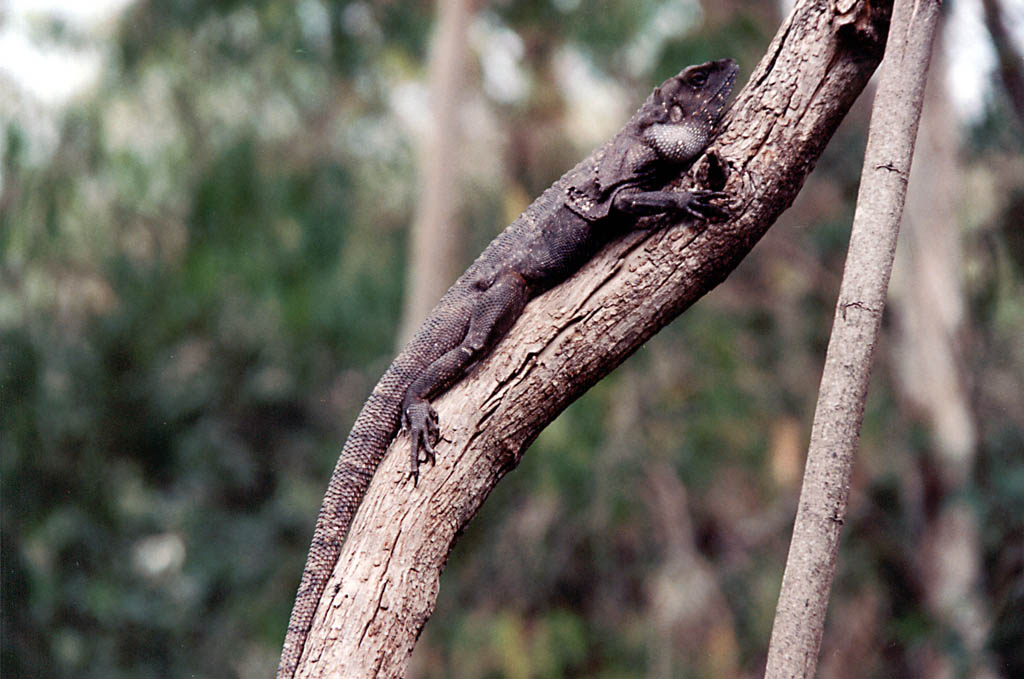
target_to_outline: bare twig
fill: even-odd
[[[840,534],[846,511],[854,453],[858,445],[871,366],[891,271],[921,108],[932,43],[940,8],[940,0],[896,0],[888,41],[872,115],[849,251],[842,281],[815,414],[799,506],[769,648],[766,679],[814,676],[831,585],[834,574]]]

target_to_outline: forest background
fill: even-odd
[[[58,12],[0,12],[43,49],[101,54],[96,81],[59,105],[38,96],[10,58],[0,68],[0,467],[2,475],[2,672],[9,677],[264,677],[273,671],[323,489],[354,415],[397,347],[411,258],[410,226],[422,220],[423,187],[440,180],[422,159],[434,129],[429,94],[438,87],[435,4],[407,2],[139,0],[88,26]],[[820,372],[853,212],[870,101],[864,96],[842,125],[798,199],[733,275],[555,421],[496,490],[461,540],[443,576],[438,606],[413,656],[412,677],[755,677],[763,668]],[[1007,71],[989,67],[961,40],[974,9],[975,41],[1020,50],[1024,7],[1003,3],[1003,38],[975,1],[950,4],[933,63],[899,251],[868,406],[819,677],[1024,677],[1024,129]],[[473,5],[441,0],[465,12],[456,100],[442,172],[452,181],[451,213],[443,221],[454,274],[563,171],[616,131],[653,85],[691,63],[730,55],[741,62],[741,85],[778,27],[784,8],[764,2],[534,0]]]

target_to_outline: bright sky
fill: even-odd
[[[64,20],[73,30],[81,32],[92,38],[101,39],[112,25],[115,18],[132,0],[6,0],[5,6],[0,2],[0,74],[7,76],[44,104],[60,105],[95,81],[99,74],[103,56],[98,46],[76,51],[63,46],[40,44],[33,34],[49,19]]]

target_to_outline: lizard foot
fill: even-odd
[[[711,201],[726,199],[729,195],[721,191],[701,190],[691,191],[691,199],[683,208],[686,213],[698,219],[705,220],[726,220],[730,215],[729,211],[725,208],[715,204]]]
[[[429,462],[432,466],[436,461],[436,453],[434,447],[439,439],[439,428],[437,412],[425,401],[419,401],[411,404],[405,409],[402,416],[403,430],[409,432],[411,443],[410,477],[416,486],[419,476],[419,464]]]

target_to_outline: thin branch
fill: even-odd
[[[876,345],[895,249],[940,4],[939,0],[896,0],[890,32],[874,104],[849,251],[842,281],[813,424],[804,480],[770,645],[765,678],[814,677],[848,497],[854,455],[858,445],[873,352]]]

